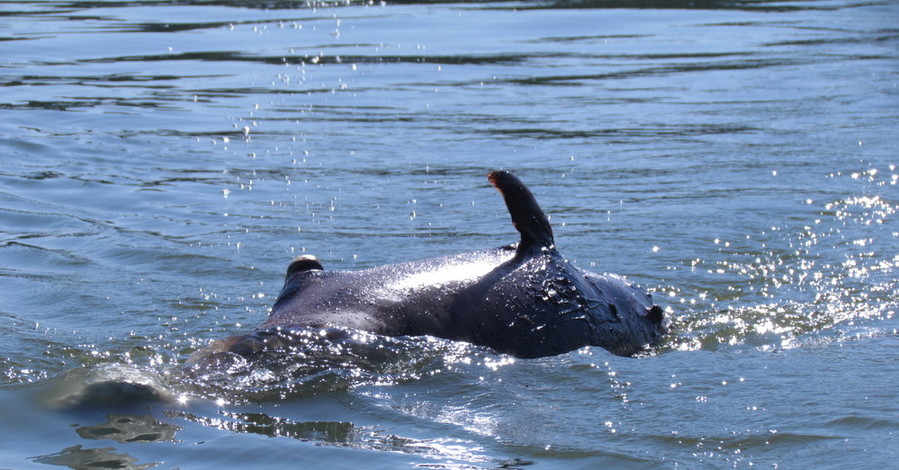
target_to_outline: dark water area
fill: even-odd
[[[0,2],[0,417],[0,468],[555,468],[892,468],[899,457],[899,280],[899,3],[892,1],[669,1],[451,2]],[[219,338],[247,332],[265,320],[291,257],[315,254],[327,269],[356,269],[501,245],[518,240],[503,203],[484,176],[503,167],[527,181],[553,223],[558,249],[580,268],[624,275],[648,289],[673,321],[670,337],[643,357],[622,358],[595,347],[543,359],[516,359],[482,348],[430,338],[363,337],[355,343],[313,341],[303,356],[246,364],[199,377],[178,371],[191,354]],[[173,401],[67,408],[67,386],[88,383],[107,373],[165,382]]]

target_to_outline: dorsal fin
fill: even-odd
[[[554,248],[554,239],[552,229],[546,216],[530,191],[517,177],[506,171],[493,171],[488,174],[488,178],[492,185],[498,189],[504,199],[512,219],[513,224],[521,235],[521,241],[517,251],[519,255],[534,248]]]
[[[293,259],[289,265],[285,277],[288,278],[295,273],[312,270],[323,270],[323,267],[314,255],[302,255]]]

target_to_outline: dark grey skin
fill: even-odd
[[[586,346],[600,346],[618,355],[631,356],[658,342],[667,333],[662,308],[654,305],[648,294],[620,276],[595,274],[572,266],[556,250],[552,230],[548,220],[531,193],[516,177],[506,171],[493,171],[487,177],[502,194],[521,239],[517,244],[454,255],[387,265],[360,271],[326,271],[314,257],[304,256],[295,259],[288,268],[285,283],[268,319],[250,335],[230,338],[214,348],[247,355],[263,349],[283,347],[284,336],[276,333],[294,328],[318,327],[361,330],[387,336],[432,336],[486,346],[502,353],[528,358],[558,355]]]
[[[502,353],[525,358],[558,355],[586,346],[600,346],[618,355],[631,356],[658,342],[667,332],[662,308],[653,305],[650,296],[618,275],[598,275],[573,267],[556,251],[551,225],[528,189],[518,179],[505,171],[494,171],[487,176],[502,195],[521,238],[518,243],[497,248],[383,266],[359,271],[325,271],[315,257],[299,256],[288,267],[285,283],[268,319],[250,334],[222,339],[191,355],[182,371],[188,373],[220,370],[230,372],[236,363],[272,360],[283,363],[281,352],[305,351],[322,341],[331,344],[355,341],[355,329],[387,336],[432,336],[487,346]],[[126,364],[73,370],[47,390],[45,401],[52,407],[132,405],[145,402],[173,400],[174,396],[162,375]]]

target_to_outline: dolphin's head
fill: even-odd
[[[654,339],[651,344],[657,344],[662,338],[668,334],[669,330],[669,322],[664,313],[664,309],[658,305],[652,305],[646,312],[645,318],[652,328],[652,332]]]
[[[623,277],[613,274],[605,274],[601,275],[584,271],[585,277],[602,295],[603,299],[607,302],[612,315],[622,326],[627,325],[628,341],[623,342],[616,348],[612,348],[614,353],[628,356],[636,354],[646,347],[658,344],[668,332],[668,321],[662,308],[654,304],[650,295],[630,281]]]

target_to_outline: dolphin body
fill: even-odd
[[[622,277],[612,274],[597,274],[574,267],[557,252],[548,219],[527,187],[508,171],[492,171],[487,177],[503,196],[514,225],[522,237],[518,243],[490,249],[388,265],[357,271],[326,271],[314,257],[306,255],[294,259],[288,267],[285,282],[267,320],[250,334],[221,340],[214,350],[234,352],[244,356],[287,346],[291,331],[318,328],[332,332],[355,329],[386,336],[431,336],[486,346],[500,352],[523,358],[545,357],[564,353],[586,346],[600,346],[617,355],[631,356],[658,342],[667,332],[663,310],[652,303],[651,296]]]
[[[558,355],[586,346],[600,346],[618,355],[631,356],[658,342],[668,331],[663,312],[644,291],[616,274],[600,275],[571,266],[556,250],[551,225],[529,190],[514,176],[504,171],[492,171],[487,177],[501,193],[521,238],[518,243],[491,249],[389,265],[358,271],[326,271],[313,256],[300,256],[289,264],[284,285],[267,320],[251,333],[218,340],[196,352],[171,376],[182,382],[205,376],[206,372],[241,370],[234,365],[285,361],[281,352],[308,351],[320,344],[354,345],[360,342],[359,330],[389,337],[426,335],[487,346],[501,353],[528,358]],[[43,392],[44,403],[54,408],[135,406],[142,403],[174,400],[174,389],[162,374],[129,365],[110,365],[75,370],[63,375]],[[382,352],[377,345],[366,352],[377,355]],[[312,362],[312,370],[323,367]]]

